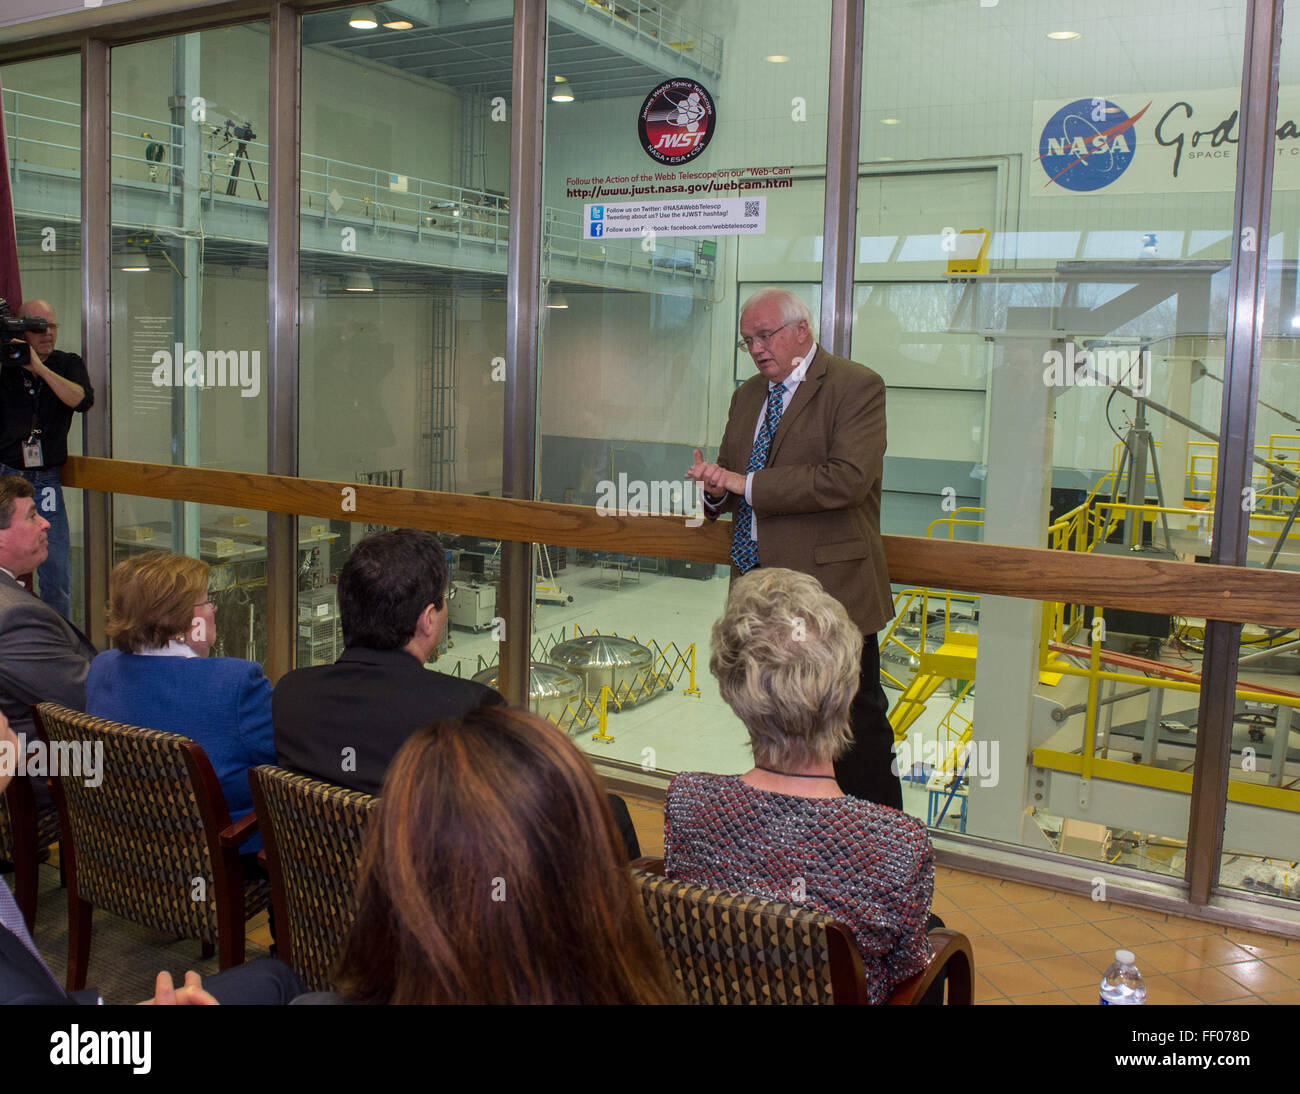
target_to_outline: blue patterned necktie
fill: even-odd
[[[13,933],[45,970],[53,982],[58,983],[37,950],[29,934],[21,912],[4,881],[0,881],[0,926]]]
[[[742,495],[738,504],[734,523],[731,559],[741,573],[747,573],[759,565],[757,545],[751,534],[753,518],[752,508]],[[783,412],[784,384],[778,384],[769,394],[764,424],[757,432],[746,472],[754,472],[765,467],[773,437],[779,425]]]

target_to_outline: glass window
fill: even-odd
[[[549,0],[544,159],[539,497],[591,506],[607,513],[683,513],[695,510],[695,492],[684,479],[696,447],[715,460],[735,386],[755,373],[752,359],[737,350],[739,307],[753,291],[769,284],[794,289],[818,312],[821,277],[830,3],[750,3],[742,13],[727,6],[692,5],[678,12],[654,3],[631,8]],[[613,667],[584,674],[585,697],[569,727],[593,755],[646,770],[740,772],[752,766],[747,733],[719,696],[707,669],[710,627],[725,603],[727,568],[623,553],[552,548],[539,552],[533,661],[572,666],[583,662],[582,638],[596,632],[636,641],[612,651]]]
[[[76,54],[4,66],[0,72],[20,276],[25,300],[43,300],[53,309],[56,319],[54,350],[81,355],[80,185],[81,163],[80,62]],[[54,538],[60,530],[59,512],[66,532],[71,619],[80,624],[85,620],[82,498],[79,490],[64,488],[61,508],[53,497],[37,498],[51,524],[51,552],[60,550]],[[81,418],[74,416],[67,434],[67,453],[74,456],[83,452]],[[15,313],[24,301],[7,301]]]
[[[117,46],[112,53],[112,226],[111,318],[113,455],[117,458],[249,472],[266,472],[267,126],[269,34],[264,22]],[[248,534],[264,534],[264,514],[235,514],[207,505],[118,496],[114,500],[115,553],[147,546],[204,558],[229,575],[229,589],[260,589],[237,604],[224,613],[226,644],[233,655],[257,659],[265,650],[265,545],[247,548]]]
[[[403,6],[403,17],[369,28],[352,26],[349,8],[311,14],[303,19],[299,373],[299,467],[301,475],[362,484],[500,496],[501,489],[504,400],[512,21],[483,15],[475,8],[416,0]],[[334,576],[362,536],[382,528],[340,520],[324,522],[330,540],[328,565],[303,554],[299,577],[298,665],[332,662],[340,649]],[[478,558],[478,568],[463,575],[477,624],[459,649],[459,632],[449,632],[440,669],[469,676],[496,657],[497,544],[443,534],[454,562],[464,550]],[[299,520],[300,548],[307,529],[323,522]],[[336,92],[343,85],[351,90],[344,102]]]
[[[1232,738],[1232,757],[1220,881],[1222,887],[1300,902],[1300,874],[1295,865],[1295,849],[1300,839],[1300,746],[1300,663],[1296,658],[1297,638],[1295,630],[1280,626],[1246,625],[1243,630]],[[1196,644],[1199,620],[1187,621],[1187,641]]]
[[[403,6],[403,19],[368,28],[352,27],[349,8],[307,15],[303,19],[301,181],[300,473],[310,477],[466,493],[500,494],[504,403],[505,294],[509,208],[509,106],[513,30],[511,20],[485,17],[475,8],[417,0]]]
[[[1300,99],[1295,88],[1300,75],[1300,54],[1291,38],[1283,35],[1281,49],[1259,383],[1250,492],[1242,504],[1250,511],[1247,566],[1293,570],[1300,566],[1300,408],[1300,370],[1296,362],[1297,339],[1300,335],[1300,297],[1297,290],[1297,260],[1300,254],[1300,143],[1293,135],[1300,120]],[[1300,815],[1300,720],[1294,716],[1300,690],[1300,666],[1294,655],[1300,636],[1294,627],[1247,625],[1242,630],[1230,777],[1220,886],[1261,896],[1300,901],[1300,875],[1293,864],[1297,842],[1296,818]],[[1195,483],[1200,501],[1213,514],[1216,467],[1212,446],[1198,445]],[[1217,392],[1222,388],[1222,371],[1214,357],[1207,355],[1205,377],[1199,382]],[[1198,621],[1190,621],[1194,640]]]
[[[853,355],[887,380],[889,432],[882,513],[883,531],[1141,558],[1191,560],[1209,555],[1208,499],[1217,443],[1235,177],[1230,145],[1215,132],[1239,107],[1245,5],[1197,3],[1129,5],[1122,15],[1007,5],[955,7],[938,23],[923,5],[868,3],[864,47]],[[895,733],[913,774],[905,791],[909,810],[935,822],[949,795],[943,827],[1180,878],[1183,872],[1200,664],[1191,636],[1198,623],[1155,614],[989,597],[962,598],[959,612],[940,591],[905,591],[883,645]],[[1134,24],[1159,17],[1163,47],[1135,62],[1124,46]]]

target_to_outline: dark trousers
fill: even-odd
[[[850,716],[854,745],[850,752],[834,764],[836,779],[845,793],[864,800],[900,809],[903,805],[901,784],[895,768],[893,731],[888,722],[888,701],[880,682],[880,662],[877,635],[864,636],[859,690],[852,704]]]
[[[616,794],[608,793],[607,797],[617,828],[622,839],[629,862],[641,857],[641,852],[638,837],[628,808],[624,800]]]
[[[289,966],[275,959],[261,959],[203,978],[203,987],[223,1005],[287,1005],[295,998],[308,990]]]

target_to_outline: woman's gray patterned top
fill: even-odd
[[[870,1002],[883,1004],[897,984],[925,969],[931,954],[926,935],[934,882],[934,856],[925,825],[904,812],[851,797],[815,799],[758,790],[734,776],[683,772],[670,782],[665,808],[665,868],[667,876],[708,887],[805,905],[830,915],[853,931],[863,956]]]

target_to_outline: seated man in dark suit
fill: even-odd
[[[95,1004],[102,1001],[96,989],[84,989],[71,993],[65,992],[37,950],[8,886],[0,880],[0,1005],[18,1004],[37,1005]],[[276,960],[259,960],[210,977],[205,985],[196,973],[188,972],[183,988],[174,988],[169,973],[159,973],[152,1003],[188,1005],[221,1003],[232,1004],[284,1005],[306,990],[289,967]],[[19,743],[4,715],[0,711],[0,796],[6,791],[16,765]]]
[[[345,649],[334,665],[301,668],[287,673],[273,689],[272,720],[279,764],[338,785],[377,796],[390,761],[410,735],[426,725],[461,716],[479,707],[504,703],[502,696],[490,687],[424,668],[439,644],[446,627],[449,578],[444,551],[435,534],[404,529],[369,536],[356,547],[339,575],[338,596]],[[636,836],[625,802],[611,794],[610,803],[631,858],[640,857]]]
[[[80,711],[85,707],[85,678],[96,649],[77,628],[18,581],[16,575],[34,572],[48,554],[46,531],[50,527],[37,506],[33,486],[20,476],[0,476],[0,708],[24,744],[35,737],[30,705],[49,700]],[[43,780],[33,780],[32,787],[40,805],[52,802]]]

